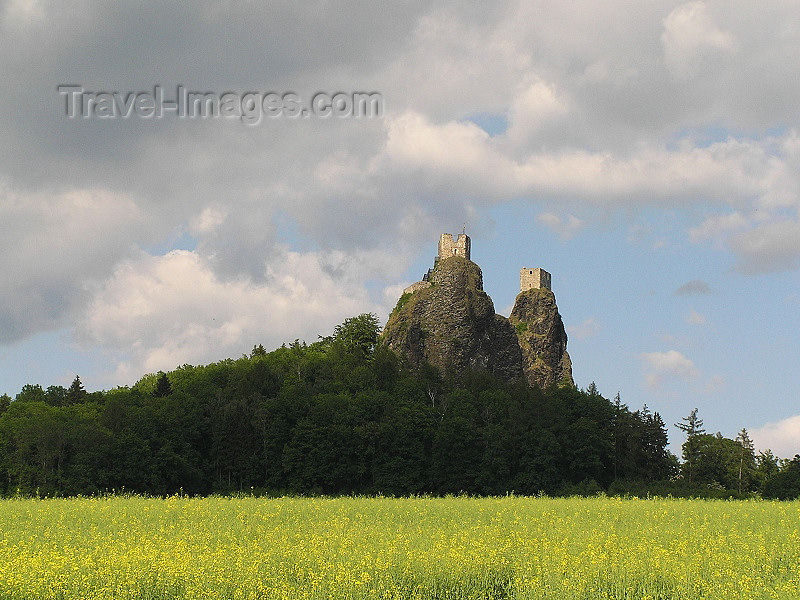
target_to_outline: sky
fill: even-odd
[[[800,3],[792,1],[533,0],[528,2],[412,1],[390,4],[354,1],[193,2],[0,0],[0,392],[15,396],[25,384],[68,386],[77,374],[89,391],[132,384],[146,373],[241,356],[260,343],[270,350],[295,339],[314,341],[350,316],[373,311],[384,321],[403,289],[431,266],[440,233],[466,230],[497,312],[508,315],[518,291],[520,267],[547,269],[567,331],[576,383],[662,414],[675,452],[684,439],[674,425],[696,407],[707,431],[732,437],[746,427],[759,448],[786,458],[800,452],[800,60]],[[168,107],[158,116],[148,112],[148,94],[176,101],[182,90],[234,98],[233,112],[188,116]],[[344,100],[335,114],[314,113],[312,99],[362,92],[379,95],[380,115],[353,116]],[[303,107],[305,114],[244,119],[247,92]]]

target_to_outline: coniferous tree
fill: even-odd
[[[668,440],[668,434],[665,423],[658,412],[650,413],[645,404],[642,411],[643,415],[642,453],[644,458],[644,468],[637,475],[640,479],[661,480],[667,479],[674,474],[674,467],[676,460],[672,454],[667,450]]]
[[[64,401],[66,405],[72,405],[81,402],[87,394],[78,375],[77,375],[68,389]]]
[[[158,397],[166,397],[172,393],[172,388],[167,374],[162,371],[159,371],[153,396]]]
[[[621,403],[620,393],[618,391],[614,399],[612,447],[613,471],[613,478],[615,481],[618,477],[620,464],[620,458],[622,454],[622,441],[624,438],[623,424],[626,420],[625,417],[628,412],[627,406]],[[593,381],[591,385],[595,385]]]
[[[749,487],[752,476],[755,469],[754,444],[750,438],[746,428],[743,428],[737,436],[735,441],[741,446],[741,450],[739,458],[738,483],[738,491],[741,496],[743,489],[743,483],[745,488]]]
[[[703,428],[703,421],[698,416],[698,409],[694,408],[690,413],[688,417],[683,418],[684,423],[677,423],[675,426],[686,433],[687,438],[682,447],[684,462],[684,469],[687,473],[689,482],[692,482],[695,467],[699,454],[699,446],[698,439],[705,431]]]

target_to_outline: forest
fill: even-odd
[[[319,495],[506,494],[587,495],[595,493],[674,496],[794,498],[800,496],[800,457],[780,459],[767,452],[756,454],[745,429],[733,440],[706,432],[696,410],[676,425],[686,434],[680,459],[668,451],[667,427],[658,413],[645,406],[633,411],[618,398],[606,399],[592,383],[586,391],[571,387],[539,388],[503,382],[484,372],[442,373],[427,365],[415,370],[380,342],[378,317],[366,314],[347,319],[330,335],[310,344],[298,341],[269,352],[260,344],[248,355],[203,366],[184,365],[172,371],[146,375],[132,386],[88,393],[77,376],[70,387],[28,384],[13,398],[0,395],[0,495],[63,496],[129,492],[148,495],[232,493]]]

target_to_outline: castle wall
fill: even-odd
[[[453,256],[461,256],[471,261],[470,255],[471,249],[471,240],[465,233],[459,234],[456,239],[452,234],[445,233],[440,236],[438,248],[438,259],[444,259]]]
[[[520,272],[520,291],[524,292],[530,289],[537,289],[542,288],[551,289],[551,274],[543,269],[539,268],[533,268],[523,267]]]
[[[407,287],[403,290],[403,294],[409,293],[413,293],[421,289],[429,288],[432,284],[428,281],[421,281],[413,284]]]

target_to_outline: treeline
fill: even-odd
[[[152,494],[234,492],[320,494],[505,494],[564,494],[597,492],[668,493],[724,489],[736,494],[764,490],[767,483],[785,479],[791,494],[793,461],[783,466],[774,458],[769,473],[747,448],[735,465],[727,454],[722,472],[703,466],[712,452],[699,442],[700,428],[692,432],[692,457],[681,465],[667,450],[667,430],[660,416],[645,407],[633,412],[617,398],[609,402],[593,385],[586,391],[570,388],[537,389],[522,383],[510,385],[481,372],[463,374],[458,381],[444,378],[432,368],[410,370],[392,351],[378,343],[378,321],[372,314],[347,319],[331,336],[309,345],[297,342],[270,352],[258,345],[250,355],[205,366],[184,366],[171,372],[148,375],[131,387],[87,394],[77,377],[71,387],[26,385],[14,400],[0,396],[0,494],[72,495],[124,491]],[[707,446],[727,444],[710,435]]]

